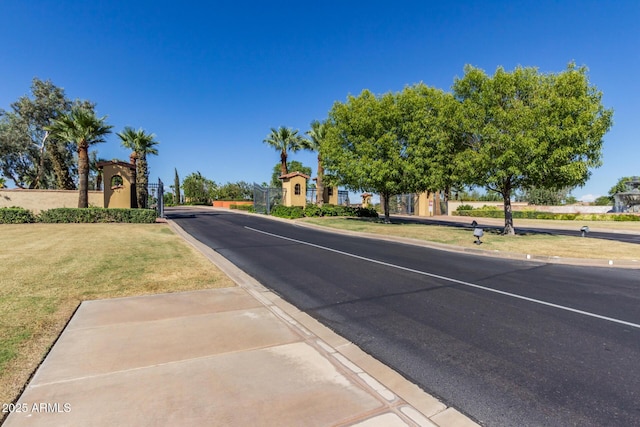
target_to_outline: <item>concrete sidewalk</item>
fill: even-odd
[[[426,393],[398,374],[268,290],[206,246],[187,238],[240,285],[233,288],[83,302],[30,382],[5,422],[5,426],[301,426],[476,426],[474,422]]]

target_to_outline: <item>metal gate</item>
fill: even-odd
[[[149,183],[147,189],[147,206],[152,209],[155,209],[158,217],[164,218],[164,190],[163,183],[160,178],[157,183]]]
[[[397,195],[390,196],[389,201],[389,210],[391,214],[395,214],[412,215],[415,213],[415,194],[403,194]]]
[[[349,191],[345,190],[338,190],[338,205],[345,206],[349,206],[350,204],[349,195]],[[313,204],[317,204],[317,187],[307,188],[306,193],[306,199],[307,203]]]
[[[285,190],[282,188],[275,188],[263,187],[256,183],[253,184],[253,199],[255,212],[269,215],[274,206],[282,204],[285,194]]]

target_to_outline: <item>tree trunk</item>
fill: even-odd
[[[509,184],[506,184],[502,192],[503,196],[504,209],[505,219],[505,225],[503,233],[505,235],[515,235],[515,230],[513,224],[513,218],[511,202],[510,198],[511,192],[511,188]]]
[[[137,203],[139,208],[148,208],[148,179],[147,168],[146,155],[143,153],[138,153],[137,170],[136,177],[138,185],[137,192]]]
[[[287,157],[288,157],[286,152],[282,151],[281,154],[281,175],[285,175],[288,173],[287,164]]]
[[[130,154],[130,159],[129,157],[130,162],[133,166],[132,173],[132,182],[133,188],[131,198],[131,208],[138,208],[138,200],[137,196],[138,192],[138,183],[137,164],[138,156],[135,151]]]
[[[386,224],[390,224],[391,223],[390,218],[390,212],[389,214],[390,208],[390,201],[389,203],[390,198],[390,194],[388,193],[384,193],[382,194],[383,200],[384,220],[385,225]]]
[[[447,215],[449,215],[449,205],[448,205],[450,198],[450,194],[451,190],[450,187],[446,187],[444,190],[444,198],[445,212],[443,212]]]
[[[36,176],[34,188],[41,188],[41,183],[42,177],[44,173],[45,161],[45,154],[46,140],[49,134],[46,131],[41,143],[40,152],[40,156],[37,174]]]
[[[78,161],[79,183],[78,187],[79,191],[79,195],[78,208],[88,208],[88,183],[89,167],[88,146],[85,141],[81,141],[78,145]]]
[[[316,203],[318,206],[322,206],[324,202],[324,190],[323,177],[324,171],[320,156],[318,156],[318,169],[317,176]]]

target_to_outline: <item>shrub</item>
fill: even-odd
[[[321,207],[323,216],[356,216],[356,208],[346,206],[326,204]]]
[[[0,224],[12,224],[31,223],[35,222],[35,217],[32,212],[26,209],[18,207],[11,207],[7,208],[0,208]]]
[[[127,223],[154,223],[157,216],[155,210],[149,209],[125,209],[111,208],[107,209],[99,208],[56,208],[41,212],[38,218],[38,222],[49,223],[106,223],[110,222]]]
[[[292,206],[276,205],[271,211],[271,215],[273,216],[291,219],[295,219],[304,217],[304,211],[302,207],[296,206]]]
[[[307,204],[305,208],[297,207],[289,207],[278,205],[271,210],[271,215],[286,218],[293,219],[305,217],[338,216],[367,217],[378,218],[378,212],[373,208],[352,207],[326,204],[321,207],[314,204]]]
[[[588,214],[566,213],[558,213],[542,212],[530,210],[512,211],[513,219],[537,219],[560,220],[587,221],[587,220],[596,221],[640,221],[640,215],[628,214]],[[496,211],[492,210],[475,209],[471,211],[465,210],[452,212],[456,216],[471,216],[491,218],[504,218],[504,213],[501,209]]]
[[[616,214],[618,215],[613,215],[613,220],[616,221],[640,221],[640,215],[626,214]]]
[[[367,208],[360,207],[356,208],[356,216],[361,217],[378,218],[379,216],[378,212],[373,208],[371,207]]]
[[[314,204],[307,204],[304,210],[304,215],[307,217],[319,217],[323,215],[322,210],[320,207]]]
[[[456,209],[456,211],[468,211],[473,210],[473,206],[469,205],[461,204],[463,205],[459,205]]]
[[[230,204],[230,209],[234,209],[246,211],[251,212],[255,212],[254,206],[253,205],[239,204],[241,205],[235,204]]]
[[[503,209],[504,208],[493,205],[484,205],[480,208],[478,208],[478,210],[487,211],[502,211]]]

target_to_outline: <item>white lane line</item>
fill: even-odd
[[[523,300],[554,308],[571,312],[636,328],[640,329],[640,324],[633,323],[572,308],[507,292],[444,276],[413,269],[369,258],[327,247],[283,236],[245,226],[246,229],[274,237],[309,246],[347,256],[377,264],[410,272],[454,283]]]

